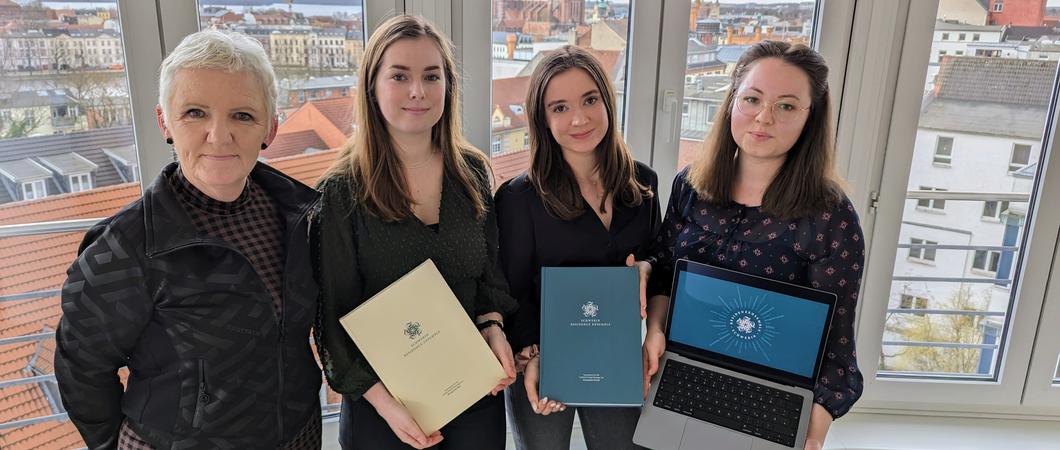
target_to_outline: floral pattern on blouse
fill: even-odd
[[[854,338],[854,317],[863,273],[865,244],[857,213],[849,199],[844,198],[833,210],[794,220],[782,220],[765,213],[759,208],[733,204],[729,206],[710,203],[700,198],[687,180],[687,168],[676,176],[663,223],[652,253],[655,260],[648,295],[670,295],[675,261],[680,258],[835,293],[838,299],[821,369],[815,388],[815,402],[826,408],[835,419],[844,415],[862,394],[863,378],[857,366]]]

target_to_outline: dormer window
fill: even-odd
[[[37,180],[37,181],[22,183],[22,200],[32,200],[42,198],[47,196],[47,192],[45,180]]]
[[[92,184],[91,173],[83,173],[81,174],[69,175],[68,178],[70,192],[79,192],[89,190],[93,188]]]

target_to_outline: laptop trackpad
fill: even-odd
[[[747,450],[751,449],[753,442],[753,437],[696,420],[688,419],[686,423],[680,447],[681,450],[720,449]]]

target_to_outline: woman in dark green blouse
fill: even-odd
[[[450,448],[503,449],[505,444],[504,399],[496,395],[515,379],[514,362],[503,328],[503,317],[513,312],[516,304],[497,265],[497,229],[489,187],[489,165],[484,156],[460,135],[458,81],[449,44],[426,20],[411,16],[398,16],[383,23],[368,41],[359,76],[363,87],[356,95],[356,132],[318,186],[324,197],[312,221],[311,237],[315,267],[322,293],[316,336],[328,382],[343,398],[339,439],[344,449]],[[405,408],[392,397],[337,320],[430,257],[509,375],[494,390],[439,431],[426,436]]]

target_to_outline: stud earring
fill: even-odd
[[[260,150],[264,150],[269,146],[266,143],[262,143],[260,148],[262,149]]]
[[[166,142],[167,144],[172,145],[174,142],[172,138],[166,138]]]

